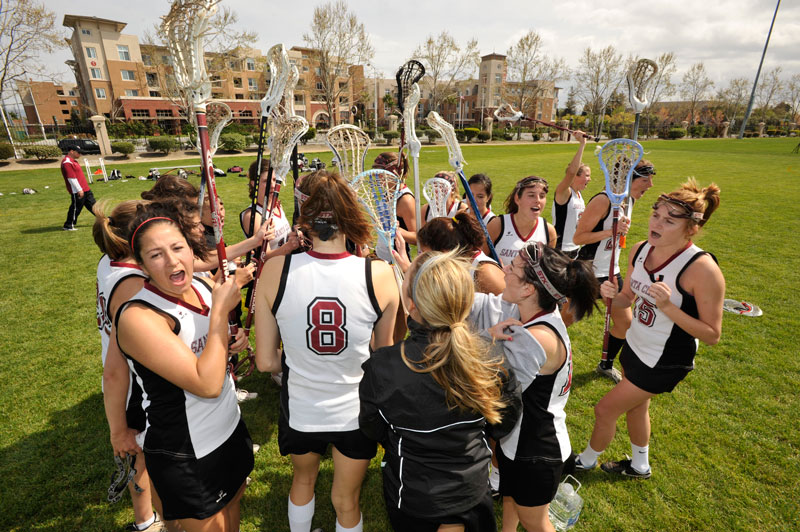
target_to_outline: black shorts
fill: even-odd
[[[186,519],[204,519],[214,515],[225,507],[235,496],[254,467],[252,440],[242,419],[231,436],[219,447],[211,453],[199,459],[195,458],[181,460],[163,453],[145,451],[146,462],[152,483],[163,504],[163,516],[164,520]]]
[[[144,431],[146,427],[146,415],[144,410],[142,407],[142,390],[135,379],[133,379],[131,385],[131,393],[126,408],[126,418],[128,427],[136,430],[140,432]]]
[[[643,363],[626,342],[623,347],[620,357],[620,362],[623,368],[625,377],[632,383],[639,388],[653,394],[659,394],[672,391],[678,383],[686,377],[691,369],[678,367],[664,368],[657,367],[651,368]]]
[[[288,420],[282,412],[279,416],[278,439],[280,455],[285,456],[291,454],[300,455],[312,452],[323,456],[327,451],[329,445],[333,445],[341,453],[348,458],[356,460],[370,460],[377,454],[377,442],[371,440],[359,429],[340,432],[306,432],[298,431],[290,427]]]
[[[511,497],[517,505],[529,507],[541,506],[550,503],[555,496],[564,466],[563,462],[558,461],[540,460],[531,461],[525,460],[511,460],[504,455],[500,445],[496,445],[495,452],[499,465],[500,479],[500,485],[499,490],[502,496]]]
[[[616,273],[615,277],[617,281],[618,288],[618,292],[621,292],[623,285],[624,280],[623,279],[620,273]],[[608,280],[608,276],[604,276],[606,277],[601,277],[597,278],[598,284],[602,285],[602,283]],[[605,299],[600,295],[598,295],[598,299]]]
[[[441,524],[465,524],[465,532],[497,532],[493,502],[487,485],[486,494],[477,505],[464,511],[433,519],[420,518],[406,513],[387,501],[386,506],[388,516],[394,532],[436,532]]]

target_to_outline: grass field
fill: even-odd
[[[696,176],[701,183],[717,182],[722,190],[722,204],[697,242],[716,255],[726,277],[728,297],[752,301],[765,309],[763,318],[724,315],[722,339],[716,347],[700,347],[695,370],[673,393],[658,397],[652,402],[651,481],[639,482],[612,479],[598,470],[580,475],[585,506],[576,531],[632,530],[800,530],[800,394],[800,357],[797,353],[800,321],[796,296],[800,266],[796,240],[800,232],[800,155],[790,153],[797,139],[645,141],[644,148],[658,169],[654,187],[635,210],[630,244],[643,238],[650,203],[659,193],[669,191],[688,176]],[[82,213],[76,232],[61,232],[69,200],[58,169],[0,172],[0,382],[0,531],[115,531],[133,518],[128,497],[113,507],[105,501],[112,463],[101,394],[100,342],[95,325],[95,267],[100,255],[91,238],[92,215]],[[241,407],[254,441],[262,445],[242,507],[242,531],[287,531],[286,503],[291,477],[290,463],[277,452],[277,389],[265,374],[247,377],[242,385],[260,396]],[[516,180],[532,173],[549,178],[553,190],[574,152],[575,145],[464,146],[468,173],[487,172],[495,183],[494,212],[502,212],[502,202]],[[592,373],[601,347],[602,318],[599,314],[570,328],[575,353],[575,374],[567,421],[574,449],[582,450],[592,429],[594,404],[610,389],[610,383]],[[369,470],[362,493],[365,531],[389,530],[383,507],[380,472],[376,458]],[[227,242],[242,238],[235,216],[246,204],[246,179],[232,176],[216,180],[228,212]],[[332,463],[325,460],[317,487],[317,509],[314,524],[332,532],[335,519],[328,495],[332,479]],[[93,184],[96,198],[116,201],[135,198],[153,182],[130,180]],[[424,146],[420,159],[423,179],[448,166],[445,148]],[[603,458],[614,459],[630,451],[623,420],[621,430]],[[603,177],[590,148],[583,158],[594,170],[587,197],[602,189]],[[125,176],[145,174],[153,162],[117,165]],[[254,156],[219,159],[220,167],[247,166]],[[291,186],[282,192],[283,204],[291,207]],[[21,195],[23,187],[36,188],[39,195]]]

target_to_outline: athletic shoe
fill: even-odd
[[[651,476],[651,469],[643,473],[638,471],[632,467],[630,458],[616,462],[612,461],[601,464],[601,469],[607,473],[618,474],[624,477],[639,479],[649,479]]]
[[[237,401],[240,403],[251,399],[255,399],[259,394],[255,392],[249,392],[241,388],[236,390]]]
[[[254,443],[252,447],[253,447],[253,452],[254,454],[258,452],[260,449],[260,445]]]
[[[492,498],[496,499],[500,497],[499,487],[500,481],[500,473],[498,468],[493,465],[492,464],[489,476],[489,482],[490,490]]]
[[[277,373],[273,373],[271,374],[271,378],[275,384],[279,387],[283,386],[282,385],[283,372],[279,372]]]
[[[612,380],[616,383],[620,382],[622,377],[619,371],[615,368],[613,366],[607,369],[602,366],[603,362],[599,362],[596,368],[595,372],[608,378]]]
[[[78,229],[74,226],[65,226],[61,228],[64,231],[75,231]]]
[[[138,531],[141,532],[166,532],[167,529],[163,521],[161,520],[159,515],[155,512],[155,521],[148,527],[144,529],[140,529],[136,527],[135,523],[131,523],[126,526],[124,530],[127,532],[129,531],[134,532]]]
[[[581,462],[580,455],[576,455],[574,462],[574,469],[576,472],[587,471],[593,469],[597,467],[597,461],[593,464],[589,465],[585,465]]]

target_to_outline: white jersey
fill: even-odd
[[[288,418],[290,427],[301,432],[339,432],[359,429],[359,385],[363,375],[362,365],[370,356],[370,343],[374,325],[382,314],[372,286],[372,267],[369,260],[345,253],[326,254],[310,252],[286,256],[278,291],[272,310],[281,333],[284,351],[281,407]]]
[[[554,198],[552,209],[552,218],[558,237],[556,248],[566,252],[574,251],[580,248],[573,240],[577,224],[585,208],[585,203],[580,193],[570,188],[570,197],[566,203],[562,205],[557,204]]]
[[[291,231],[291,225],[286,217],[286,215],[279,202],[272,211],[272,219],[275,230],[275,236],[272,240],[268,241],[269,248],[273,250],[278,248],[286,242]],[[249,226],[245,228],[244,219],[245,213],[251,210],[249,207],[240,213],[240,224],[246,237],[251,236],[249,232]],[[256,205],[256,211],[263,219],[263,209],[261,205]]]
[[[487,211],[483,214],[482,218],[484,225],[488,225],[488,224],[491,220],[497,216],[495,213],[494,214],[490,208],[486,210]]]
[[[698,258],[706,253],[691,242],[682,250],[653,270],[647,270],[645,262],[652,248],[646,241],[639,249],[634,258],[632,271],[629,275],[631,289],[637,297],[631,326],[626,335],[626,341],[640,360],[649,367],[693,369],[694,365],[693,361],[698,345],[697,339],[676,325],[666,314],[659,310],[648,292],[651,284],[660,281],[668,285],[671,291],[670,302],[694,318],[698,318],[698,313],[695,298],[684,291],[679,284],[682,273]]]
[[[109,303],[118,285],[127,278],[132,277],[147,278],[137,264],[112,261],[109,256],[104,254],[98,263],[96,287],[97,303],[96,315],[98,329],[100,333],[102,349],[101,353],[102,363],[104,367],[110,341],[111,330],[113,323],[113,318],[109,313]]]
[[[548,237],[547,224],[546,219],[540,216],[533,228],[528,235],[521,235],[516,226],[512,214],[506,214],[500,217],[501,222],[500,227],[500,236],[494,243],[494,247],[500,261],[504,264],[510,264],[513,259],[525,245],[537,242],[541,242],[546,245],[548,244]]]
[[[609,275],[611,255],[611,237],[607,237],[600,241],[582,246],[579,253],[579,258],[585,260],[591,260],[594,273],[597,278],[607,278]],[[598,222],[596,226],[592,229],[592,232],[609,231],[612,229],[613,221],[613,210],[610,205],[608,211],[605,217]],[[632,211],[635,201],[633,198],[627,197],[620,209],[620,216],[624,215],[630,220],[632,216]],[[614,259],[614,275],[620,273],[619,261],[620,253],[619,246],[617,246]],[[597,195],[605,195],[605,192],[601,192]]]
[[[461,210],[464,203],[460,200],[456,200],[448,211],[444,217],[452,218]],[[433,210],[428,203],[428,208],[426,211],[425,221],[427,222],[433,219]]]
[[[148,416],[143,448],[147,451],[161,453],[180,458],[202,458],[216,449],[227,440],[234,431],[240,420],[240,413],[231,376],[227,373],[219,396],[212,398],[199,397],[169,382],[126,354],[129,365],[143,391],[142,406]],[[175,324],[173,331],[196,356],[200,356],[207,342],[208,337],[211,296],[211,289],[200,278],[193,278],[192,288],[199,297],[201,307],[195,307],[162,292],[149,283],[118,311],[119,317],[131,303],[140,303],[160,313],[170,317]],[[163,356],[171,355],[166,351]]]

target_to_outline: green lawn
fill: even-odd
[[[799,322],[794,298],[800,266],[795,238],[800,232],[800,155],[790,153],[797,139],[645,141],[645,151],[658,170],[654,186],[635,211],[630,244],[644,237],[650,201],[692,175],[704,184],[713,180],[722,188],[722,204],[697,242],[716,255],[727,279],[728,296],[757,303],[765,310],[762,318],[724,315],[722,340],[716,347],[700,347],[695,370],[673,393],[656,398],[652,403],[651,481],[637,482],[613,479],[598,471],[582,474],[584,509],[576,530],[797,530],[799,522],[800,428],[800,359],[796,352]],[[116,531],[133,518],[128,497],[112,507],[105,500],[112,464],[101,394],[100,342],[95,326],[95,267],[100,255],[91,237],[92,215],[83,213],[76,232],[61,232],[69,201],[59,171],[38,169],[0,173],[0,379],[0,530]],[[242,384],[260,397],[241,406],[254,441],[262,445],[242,507],[242,531],[287,531],[286,502],[292,473],[289,461],[277,453],[277,389],[266,375],[253,375]],[[494,212],[502,212],[503,200],[517,179],[533,173],[549,179],[553,190],[574,152],[575,145],[466,145],[467,173],[486,172],[495,182]],[[592,407],[611,386],[592,372],[600,353],[603,317],[599,314],[570,328],[575,354],[575,374],[567,421],[574,448],[583,450],[593,423]],[[378,459],[369,469],[362,494],[365,531],[389,530],[383,507]],[[246,179],[232,176],[216,180],[228,212],[227,241],[241,239],[236,215],[246,204]],[[333,465],[325,460],[319,481],[315,525],[334,530],[334,516],[329,497]],[[153,182],[130,180],[93,184],[96,198],[117,201],[136,197]],[[420,158],[423,180],[448,164],[444,147],[424,147]],[[587,197],[602,189],[603,179],[590,145],[583,159],[594,169]],[[621,430],[603,458],[617,458],[630,449],[622,420]],[[152,161],[118,166],[124,175],[139,175],[160,164]],[[247,166],[254,156],[219,159],[220,167]],[[283,203],[291,210],[291,186],[282,191]],[[23,187],[36,188],[39,195],[21,195]]]

